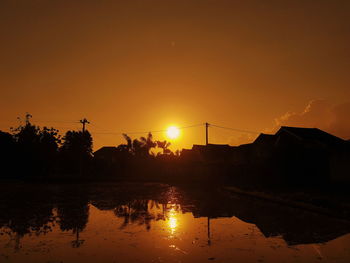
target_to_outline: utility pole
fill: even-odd
[[[81,120],[80,119],[80,123],[83,125],[82,130],[83,134],[85,131],[85,125],[91,123],[85,118]]]
[[[84,172],[84,162],[83,153],[81,153],[80,158],[79,164],[80,168],[80,176],[82,176]],[[82,135],[85,135],[85,128],[86,124],[87,124],[91,123],[85,118],[84,118],[79,121],[82,125]],[[77,233],[77,239],[79,239],[78,232]]]
[[[206,144],[207,146],[209,142],[208,141],[208,129],[210,125],[207,121],[205,124],[206,130]]]

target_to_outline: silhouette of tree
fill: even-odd
[[[15,157],[15,147],[16,147],[14,139],[11,134],[6,132],[0,131],[0,167],[4,173],[0,173],[2,177],[8,177],[13,166]]]
[[[124,139],[128,142],[127,143],[126,145],[122,144],[120,146],[124,148],[128,151],[131,152],[132,150],[132,140],[127,134],[123,134]]]
[[[0,131],[0,142],[1,148],[0,150],[2,151],[6,149],[9,149],[14,146],[14,139],[10,133],[6,132]]]
[[[42,162],[42,168],[44,173],[48,173],[51,172],[55,165],[58,154],[59,143],[60,144],[61,143],[61,139],[58,133],[58,130],[51,128],[44,127],[40,132],[40,159]]]
[[[157,146],[157,143],[153,141],[153,137],[152,133],[148,133],[147,137],[141,137],[140,140],[142,144],[142,148],[145,155],[149,155],[150,153],[151,148],[153,148]]]
[[[85,163],[92,158],[92,150],[93,140],[91,134],[87,131],[81,132],[83,131],[67,131],[63,139],[63,143],[60,149],[62,165],[64,170],[68,170],[71,172],[77,172],[82,169],[83,162]]]
[[[150,133],[148,133],[147,137],[140,137],[140,139],[136,139],[132,140],[127,134],[123,134],[124,139],[127,141],[127,144],[122,144],[117,147],[121,150],[126,151],[132,155],[138,157],[149,157],[150,155],[150,150],[155,147],[157,146],[157,144],[153,139],[153,135]]]
[[[166,140],[164,141],[156,141],[157,147],[162,149],[162,151],[163,155],[172,153],[170,149],[168,148],[171,144],[172,143],[168,142]]]
[[[29,119],[27,119],[26,124],[13,129],[13,138],[15,142],[16,146],[16,161],[21,163],[21,169],[20,171],[27,175],[35,173],[40,175],[47,174],[53,170],[56,157],[58,152],[58,148],[60,143],[60,137],[57,130],[53,128],[49,128],[45,127],[41,129],[41,128],[30,123]]]
[[[92,156],[92,138],[91,134],[87,131],[84,132],[80,131],[67,131],[64,137],[63,138],[63,143],[61,149],[64,152],[71,153],[69,154],[90,157]]]

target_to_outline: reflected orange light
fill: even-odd
[[[169,211],[168,216],[169,220],[168,218],[168,225],[172,236],[174,234],[178,225],[178,221],[176,212],[174,208],[172,207]]]

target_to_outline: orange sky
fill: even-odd
[[[266,131],[273,129],[277,123],[289,124],[280,120],[288,111],[301,116],[310,101],[322,99],[334,108],[346,105],[342,116],[349,110],[350,92],[349,84],[350,56],[350,1],[295,1],[218,1],[165,0],[155,1],[142,0],[138,1],[62,1],[46,0],[21,1],[3,0],[0,4],[0,113],[0,129],[5,130],[10,126],[16,125],[16,118],[30,112],[39,125],[56,126],[63,132],[68,128],[79,128],[73,122],[85,117],[91,121],[90,130],[94,132],[95,148],[104,145],[115,145],[124,141],[120,135],[102,134],[96,132],[142,131],[165,129],[170,123],[182,126],[206,122],[245,130]],[[205,143],[204,128],[184,129],[181,139],[174,143],[174,148],[190,147],[194,143]],[[210,140],[214,143],[234,143],[246,142],[247,135],[212,128]],[[350,129],[342,127],[329,131],[350,138]],[[300,125],[312,125],[317,122],[295,122],[291,122]]]

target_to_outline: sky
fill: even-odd
[[[23,119],[26,111],[33,115],[32,122],[41,126],[55,126],[63,133],[68,129],[80,129],[79,120],[85,117],[92,123],[87,126],[93,135],[95,148],[123,143],[121,132],[157,131],[166,129],[169,125],[186,126],[207,122],[221,126],[256,132],[274,132],[281,124],[308,127],[318,127],[346,139],[350,139],[350,125],[348,117],[350,113],[350,1],[301,0],[269,1],[171,0],[109,1],[1,0],[0,8],[0,129],[6,131],[9,127],[18,125],[17,116]],[[212,143],[227,143],[235,145],[253,140],[256,134],[239,132],[210,127],[208,140]],[[194,144],[205,144],[204,126],[182,129],[180,138],[173,141],[173,149],[189,148]],[[165,139],[164,132],[154,133],[155,139]],[[134,138],[143,134],[129,134]]]

